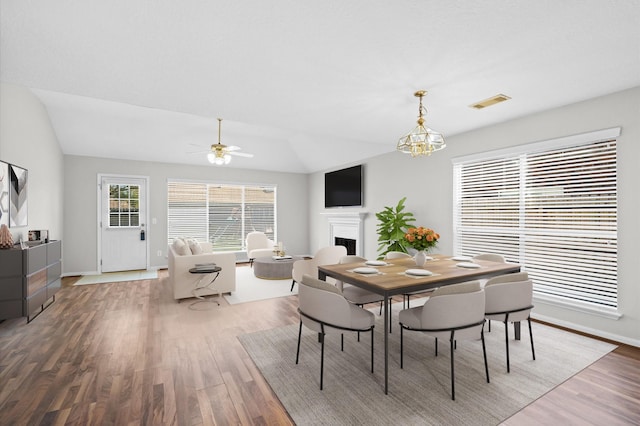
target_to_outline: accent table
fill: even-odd
[[[219,307],[220,303],[218,301],[211,299],[207,299],[197,293],[198,290],[205,288],[212,289],[211,286],[218,277],[222,268],[215,265],[201,265],[189,269],[190,274],[202,274],[198,281],[196,282],[192,291],[193,296],[199,300],[191,304],[191,306],[202,301],[208,301],[215,302]],[[218,298],[220,297],[220,293],[218,293]]]

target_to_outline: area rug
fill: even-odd
[[[340,352],[340,335],[326,335],[324,389],[319,391],[320,345],[315,333],[303,327],[299,365],[295,364],[298,324],[240,336],[241,342],[297,425],[355,425],[363,424],[442,425],[496,425],[614,349],[613,345],[536,323],[533,327],[536,361],[532,360],[527,326],[523,324],[523,341],[510,341],[511,374],[506,372],[504,327],[494,321],[491,333],[485,334],[491,383],[486,383],[481,342],[459,341],[455,354],[456,400],[451,401],[449,344],[440,340],[438,357],[434,356],[434,339],[417,332],[404,332],[404,369],[399,368],[399,333],[395,314],[394,327],[389,343],[389,395],[384,395],[384,369],[382,323],[378,316],[375,331],[375,373],[370,372],[370,335],[362,335],[359,343],[354,335],[346,334],[344,340],[344,352]]]
[[[157,279],[159,274],[154,270],[150,271],[144,270],[139,271],[129,271],[105,273],[97,275],[85,275],[73,285],[81,285],[105,283],[142,280]]]
[[[246,266],[236,268],[236,290],[229,295],[224,295],[225,299],[231,304],[243,303],[273,298],[289,296],[297,294],[297,285],[291,292],[291,279],[281,280],[267,280],[254,277],[253,268]]]

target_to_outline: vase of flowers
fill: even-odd
[[[423,227],[413,227],[408,229],[404,237],[409,246],[418,251],[414,257],[417,266],[423,267],[426,262],[428,252],[437,245],[438,239],[440,238],[439,234],[432,229]]]

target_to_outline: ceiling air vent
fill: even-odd
[[[492,97],[478,102],[469,106],[472,108],[477,109],[482,109],[496,104],[511,99],[510,97],[503,94],[499,94]]]

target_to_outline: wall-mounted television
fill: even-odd
[[[363,165],[358,165],[352,167],[325,173],[325,208],[340,207],[359,207],[363,206]]]

